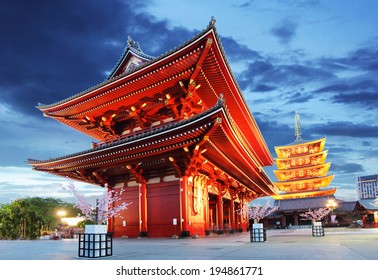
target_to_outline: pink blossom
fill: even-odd
[[[96,200],[96,204],[94,206],[90,205],[83,195],[79,193],[77,189],[73,183],[71,183],[66,187],[71,190],[73,195],[77,201],[76,205],[81,211],[86,219],[96,222],[96,210],[97,212],[97,221],[99,224],[108,222],[106,220],[115,216],[120,216],[119,213],[128,208],[126,207],[132,203],[123,202],[115,207],[113,207],[113,204],[122,200],[117,194],[114,190],[109,190],[104,192],[104,193],[100,198]],[[123,187],[120,191],[120,195],[123,191]]]
[[[249,207],[248,206],[247,204],[246,209],[239,209],[238,212],[243,214],[245,217],[247,214],[249,219],[253,219],[256,222],[258,222],[264,218],[277,210],[278,210],[278,206],[275,206],[271,207],[269,203],[269,202],[264,205],[265,206],[259,206],[261,205]]]
[[[328,215],[331,211],[331,209],[327,208],[320,208],[318,209],[313,209],[315,210],[308,209],[310,210],[306,212],[299,215],[302,217],[302,220],[308,220],[319,221],[324,217]]]

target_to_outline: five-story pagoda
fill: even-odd
[[[333,179],[334,175],[327,175],[331,163],[326,162],[327,150],[324,150],[325,138],[309,141],[302,140],[299,115],[296,111],[295,116],[295,134],[296,138],[295,142],[284,146],[280,146],[274,147],[277,155],[276,162],[277,170],[273,170],[278,180],[274,185],[281,192],[277,195],[271,196],[276,200],[329,196],[335,194],[336,188],[330,189],[326,189]]]

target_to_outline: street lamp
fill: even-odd
[[[326,204],[326,207],[332,210],[331,211],[333,214],[333,210],[338,206],[336,201],[333,199],[329,199]]]
[[[58,212],[57,210],[57,214],[59,217],[63,217],[66,216],[67,212],[64,210],[59,210]]]
[[[329,209],[331,209],[331,222],[332,224],[335,223],[336,215],[333,214],[334,209],[338,206],[336,201],[333,199],[329,199],[326,204],[326,207]]]

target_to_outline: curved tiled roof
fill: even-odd
[[[202,32],[198,34],[190,40],[171,50],[133,69],[132,70],[113,77],[107,80],[88,89],[78,93],[72,96],[57,102],[50,104],[44,104],[40,103],[36,107],[41,110],[63,104],[71,100],[75,99],[104,86],[121,78],[131,74],[156,62],[168,56],[193,42],[202,36],[212,28],[215,30],[215,20],[212,19],[207,27]],[[219,37],[217,36],[217,37],[219,41]],[[122,56],[121,60],[124,57]],[[223,49],[222,52],[224,54]]]
[[[122,137],[113,141],[106,142],[105,144],[99,145],[97,147],[79,152],[72,154],[60,157],[48,159],[49,160],[44,160],[28,159],[28,164],[32,165],[35,164],[41,164],[61,160],[67,159],[73,157],[83,155],[95,151],[99,151],[107,148],[134,141],[140,139],[142,139],[148,136],[156,134],[161,132],[179,127],[196,120],[201,118],[205,115],[210,114],[218,109],[223,107],[225,100],[219,99],[215,106],[214,106],[208,110],[201,113],[190,118],[175,122],[170,123],[156,128],[152,128],[147,131],[143,131],[126,137]]]

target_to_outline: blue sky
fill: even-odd
[[[377,26],[378,2],[373,0],[308,0],[174,1],[163,0],[105,1],[0,1],[0,115],[3,124],[0,136],[0,203],[7,203],[16,198],[30,196],[52,196],[65,199],[71,195],[61,187],[70,183],[65,179],[33,171],[26,164],[27,158],[44,159],[65,155],[89,148],[92,139],[42,115],[35,107],[38,103],[49,104],[71,96],[102,82],[113,68],[124,50],[128,36],[139,42],[143,51],[148,54],[158,56],[184,43],[207,26],[212,16],[216,18],[216,27],[228,60],[270,150],[275,158],[274,146],[284,145],[294,141],[294,111],[300,112],[303,138],[309,140],[326,137],[327,160],[332,163],[329,173],[336,174],[331,186],[337,188],[336,197],[346,200],[356,200],[356,176],[378,174],[378,78],[378,41]],[[91,195],[101,193],[102,189],[76,183],[79,188]],[[274,181],[273,166],[265,169],[270,178]]]

